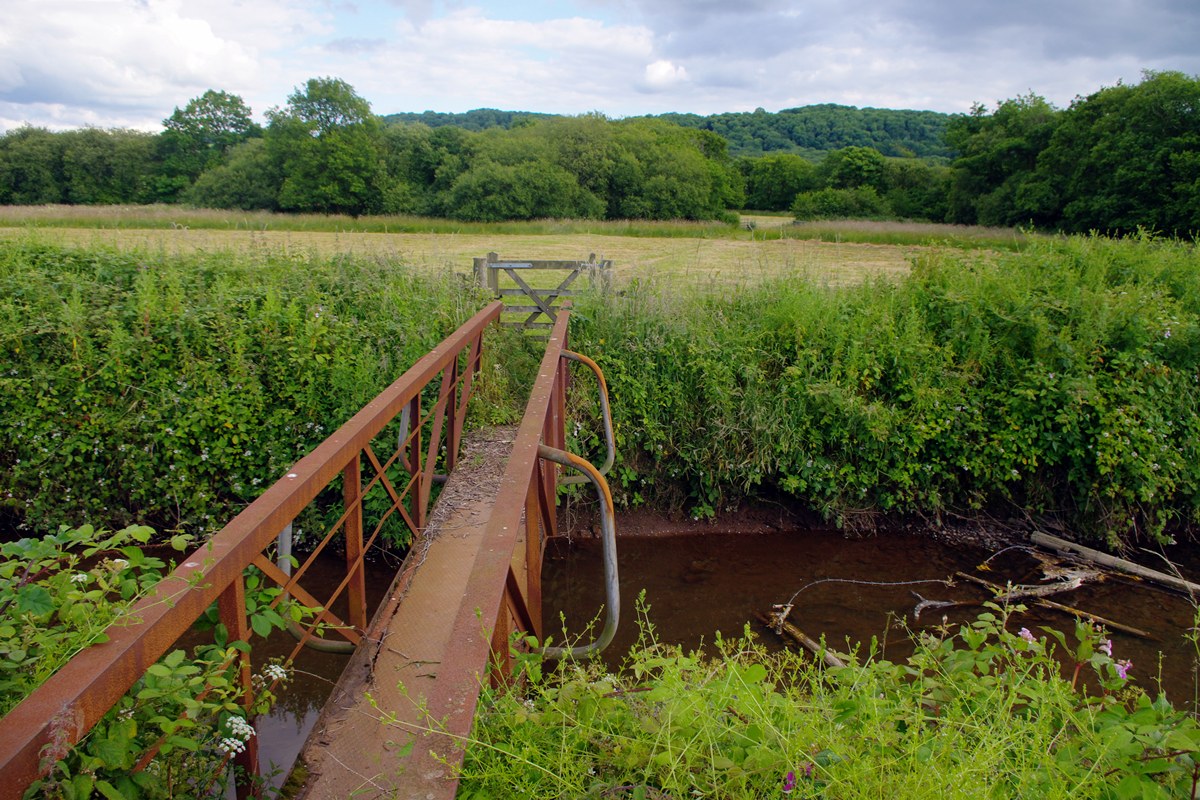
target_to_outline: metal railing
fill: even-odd
[[[493,685],[505,681],[513,669],[513,633],[530,633],[542,641],[541,598],[541,565],[547,539],[557,534],[556,496],[558,461],[584,461],[562,451],[565,443],[564,420],[570,363],[581,361],[566,349],[569,309],[557,314],[522,421],[516,435],[486,531],[487,547],[480,550],[458,606],[450,640],[455,644],[441,660],[435,685],[421,699],[427,718],[439,721],[436,730],[425,731],[415,743],[403,766],[405,797],[453,798],[457,790],[457,771],[464,755],[462,743],[468,741],[478,698],[487,676],[483,665],[491,664],[490,679]],[[609,619],[599,641],[580,650],[589,652],[603,647],[615,632],[618,603],[610,592]],[[605,547],[606,573],[612,592],[616,587],[615,547]],[[594,466],[590,473],[610,514],[613,502],[606,483]],[[572,654],[564,649],[543,654],[561,658]],[[608,399],[599,375],[605,406]]]
[[[252,564],[283,589],[276,603],[288,596],[322,611],[309,621],[291,658],[320,627],[332,629],[349,642],[359,642],[367,625],[363,556],[378,539],[385,525],[401,523],[416,537],[425,528],[436,469],[453,470],[458,455],[465,416],[480,366],[484,330],[502,314],[498,300],[487,306],[413,366],[186,559],[131,611],[128,622],[107,629],[108,642],[85,649],[0,720],[0,798],[17,798],[53,765],[41,762],[42,747],[53,741],[57,747],[77,743],[215,601],[231,640],[248,640],[251,634],[247,619],[244,574]],[[343,513],[327,529],[312,555],[289,576],[266,554],[279,533],[341,477]],[[509,469],[525,469],[531,515],[553,532],[554,474],[536,458],[537,441],[522,447]],[[319,600],[301,586],[300,581],[317,556],[339,533],[345,540],[346,574],[330,598]],[[530,555],[532,586],[528,592],[518,587],[504,604],[531,630],[539,630],[540,586],[540,550]],[[548,442],[562,443],[562,386],[557,382],[544,390],[547,413],[537,424]],[[391,438],[382,458],[375,451],[382,433],[405,410],[409,420],[405,434]],[[251,703],[250,658],[243,652],[235,669],[246,707]],[[256,774],[256,736],[235,760],[250,775]],[[524,508],[497,509],[508,531],[516,531]],[[344,621],[328,610],[344,594],[349,610]],[[364,499],[373,498],[370,519],[364,513]]]

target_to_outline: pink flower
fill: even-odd
[[[1123,680],[1127,679],[1129,672],[1133,665],[1130,660],[1117,661],[1114,666],[1118,677]]]
[[[1107,656],[1112,657],[1112,643],[1110,639],[1106,639],[1101,641],[1098,647],[1098,650]]]
[[[1018,634],[1021,638],[1031,643],[1035,642],[1036,638],[1028,628],[1023,627],[1019,630]]]
[[[796,776],[794,771],[789,771],[785,777],[782,792],[785,794],[790,794],[795,789],[797,781],[796,780]]]

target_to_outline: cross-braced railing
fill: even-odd
[[[109,641],[82,651],[0,721],[0,798],[19,798],[33,781],[53,766],[43,760],[43,747],[77,743],[214,602],[231,640],[250,640],[244,575],[251,564],[284,589],[274,602],[290,597],[307,606],[321,609],[298,633],[297,650],[325,628],[350,644],[360,641],[368,625],[363,557],[389,530],[419,537],[426,523],[438,470],[452,471],[458,454],[467,408],[480,366],[484,330],[501,315],[501,303],[494,301],[424,357],[185,560],[130,612],[129,620],[105,631]],[[328,524],[309,558],[290,575],[267,555],[280,534],[305,512],[317,519],[328,513],[319,509],[340,477],[341,513]],[[300,583],[317,556],[340,536],[345,542],[345,575],[330,597],[319,598]],[[242,651],[233,665],[246,709],[252,705],[249,656]],[[235,758],[249,776],[255,774],[257,758],[253,738],[246,750]],[[329,610],[344,596],[348,610],[345,620]]]

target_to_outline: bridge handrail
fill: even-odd
[[[479,696],[489,668],[492,683],[503,682],[511,673],[510,634],[521,630],[541,638],[541,563],[546,540],[557,534],[556,493],[558,466],[539,456],[541,445],[562,449],[565,443],[565,404],[569,361],[562,356],[567,344],[569,309],[562,310],[553,325],[526,409],[515,437],[485,534],[488,546],[480,550],[458,606],[450,640],[456,643],[439,666],[436,683],[424,698],[429,719],[439,720],[438,728],[415,746],[404,768],[406,797],[453,798],[458,787],[457,769],[463,757],[463,743],[468,741]]]
[[[473,378],[479,369],[483,334],[489,324],[499,319],[503,304],[497,300],[487,305],[350,419],[184,561],[130,612],[130,619],[106,629],[107,642],[83,650],[0,720],[0,798],[17,798],[52,765],[40,763],[44,745],[76,744],[216,600],[231,640],[248,638],[243,573],[252,563],[289,589],[295,588],[303,568],[289,581],[263,554],[280,532],[339,475],[345,475],[345,512],[325,538],[327,542],[340,527],[347,535],[347,577],[338,590],[349,586],[352,625],[363,628],[366,608],[354,611],[355,602],[365,603],[361,587],[363,554],[379,532],[379,526],[364,545],[361,525],[362,498],[375,486],[384,485],[394,505],[383,517],[395,512],[418,534],[427,514],[433,475],[446,425],[445,454],[447,469],[454,467]],[[381,466],[371,449],[371,441],[405,408],[413,409],[414,431]],[[387,467],[402,457],[412,477],[400,493],[386,478]],[[424,421],[420,413],[421,394],[440,374],[442,378],[438,399]],[[376,473],[364,489],[360,477],[361,456],[365,451]],[[239,680],[247,694],[250,686],[249,658],[243,652]],[[422,447],[423,422],[429,422],[430,434],[427,450]],[[242,757],[254,761],[252,747]]]

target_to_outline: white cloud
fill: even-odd
[[[282,0],[185,2],[181,0],[8,0],[5,17],[5,44],[0,50],[0,97],[5,117],[16,117],[23,106],[38,123],[66,127],[97,123],[154,129],[172,108],[212,87],[241,93],[259,88],[262,75],[273,70],[265,63],[265,50],[285,47],[307,29],[322,31],[315,15]]]
[[[828,102],[965,112],[975,100],[989,104],[1033,90],[1059,105],[1118,81],[1137,82],[1143,68],[1200,73],[1200,51],[1192,45],[1200,28],[1200,5],[1193,0],[1145,0],[1097,5],[1087,0],[1014,0],[1008,5],[982,0],[719,0],[307,0],[6,0],[0,30],[0,129],[26,121],[58,128],[92,124],[153,129],[177,106],[211,88],[239,94],[260,115],[311,77],[332,76],[347,80],[380,113],[489,107],[561,113],[600,111],[616,116],[673,111],[708,113]]]
[[[649,91],[666,91],[688,80],[687,70],[683,67],[676,65],[668,60],[660,59],[649,64],[645,67],[644,78],[644,84]]]

